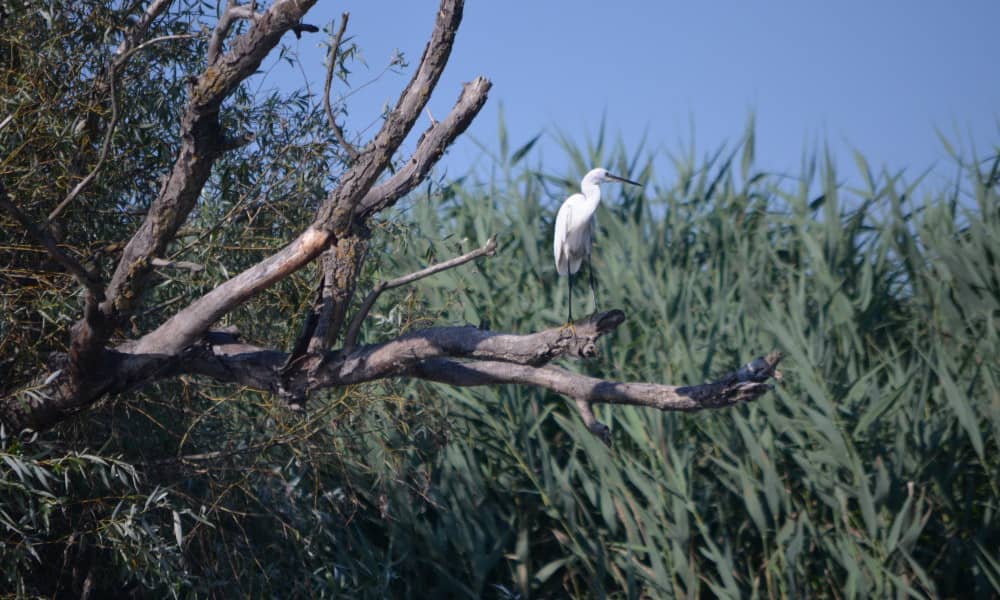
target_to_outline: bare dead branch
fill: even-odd
[[[153,45],[168,41],[199,38],[201,34],[195,33],[189,34],[177,34],[160,36],[147,40],[122,54],[115,60],[119,70],[123,64],[135,54]]]
[[[360,192],[371,192],[363,186],[370,186],[389,163],[393,154],[415,122],[421,108],[425,105],[447,61],[462,12],[463,0],[442,0],[434,31],[421,59],[420,65],[375,139],[365,149],[363,154],[352,155],[352,167],[341,179],[341,186],[329,196],[318,212],[313,226],[340,232],[343,239],[353,237],[348,231],[351,227]],[[292,354],[281,370],[284,378],[293,376],[306,352],[314,353],[327,348],[339,331],[353,292],[360,263],[341,262],[341,269],[355,268],[332,285],[326,262],[323,267],[324,277],[317,300],[305,323]],[[426,168],[393,188],[401,195],[419,183],[443,153],[444,148],[464,130],[468,123],[458,119],[439,137],[447,141],[436,154],[427,153]],[[346,144],[333,116],[329,98],[337,52],[350,15],[344,13],[340,27],[331,47],[324,92],[324,102],[329,122],[339,140]],[[460,104],[470,123],[485,102],[490,83],[482,78],[477,78],[474,92],[467,94],[468,85],[461,96],[469,101]],[[349,345],[353,346],[358,331],[354,331]],[[356,222],[365,223],[369,214]]]
[[[624,314],[620,309],[592,315],[577,325],[574,331],[565,327],[558,327],[531,334],[522,335],[498,333],[471,326],[431,328],[404,335],[385,343],[364,346],[354,350],[344,350],[334,357],[326,356],[312,373],[309,389],[328,386],[332,381],[339,385],[410,374],[410,369],[426,361],[443,357],[498,361],[535,367],[544,365],[559,357],[591,358],[597,355],[597,341],[624,321]]]
[[[448,60],[461,19],[464,5],[463,0],[441,0],[434,29],[416,70],[379,132],[365,148],[359,158],[341,178],[340,184],[321,206],[314,223],[317,227],[342,234],[350,229],[362,200],[389,164],[394,154],[408,134],[433,91]],[[482,92],[484,102],[489,83],[484,80]]]
[[[232,26],[236,20],[242,19],[255,21],[261,16],[255,12],[254,6],[240,5],[237,0],[227,0],[227,4],[214,29],[207,50],[207,64],[211,66],[215,64],[221,54],[223,41],[227,37]]]
[[[296,400],[303,399],[314,390],[400,376],[415,376],[410,372],[422,362],[443,357],[499,361],[529,365],[543,365],[558,357],[588,357],[596,355],[596,342],[624,321],[624,313],[615,310],[594,315],[577,323],[575,334],[566,327],[558,327],[526,335],[505,334],[481,330],[472,326],[434,328],[408,334],[384,343],[359,347],[348,353],[337,351],[306,356],[290,381],[282,369],[288,364],[289,354],[244,343],[230,331],[211,331],[184,352],[176,355],[143,352],[133,344],[127,344],[117,350],[104,350],[94,364],[87,386],[68,385],[68,360],[54,367],[61,370],[43,378],[44,382],[19,390],[0,400],[0,415],[11,432],[27,428],[44,429],[91,404],[106,394],[130,391],[151,382],[183,374],[200,374],[222,382],[236,383]]]
[[[324,86],[324,106],[330,127],[340,146],[348,154],[350,162],[357,160],[359,153],[357,149],[347,141],[341,128],[336,122],[330,102],[330,93],[338,56],[339,48],[349,20],[349,12],[343,12],[341,24],[331,43],[328,58],[327,71]]]
[[[606,445],[611,446],[611,432],[609,427],[605,424],[597,420],[593,412],[591,403],[581,398],[575,398],[574,400],[578,411],[584,423],[590,432],[597,436]]]
[[[328,290],[330,286],[330,275],[324,267],[320,275],[320,279],[314,299],[307,314],[295,343],[286,361],[281,368],[281,372],[284,377],[288,377],[306,355],[315,335],[321,315],[326,307],[325,305],[329,297]],[[327,249],[324,253],[325,256],[331,249]]]
[[[239,20],[247,20],[254,23],[267,16],[267,12],[259,14],[256,9],[256,0],[253,0],[247,4],[240,4],[238,0],[227,0],[227,4],[212,33],[206,55],[208,66],[214,65],[218,60],[222,52],[223,43],[234,23]],[[301,37],[302,32],[316,32],[320,30],[315,26],[302,23],[294,23],[287,29],[294,33],[297,39]]]
[[[459,266],[482,256],[494,256],[497,246],[495,234],[490,237],[485,245],[463,255],[435,264],[413,273],[392,280],[380,282],[368,295],[350,323],[345,337],[343,346],[345,351],[349,351],[355,345],[360,328],[374,304],[382,292],[414,282],[445,270]]]
[[[256,265],[220,285],[189,305],[152,332],[135,342],[134,352],[139,353],[161,352],[170,355],[177,354],[192,343],[215,322],[230,310],[304,266],[317,257],[329,245],[332,235],[311,227],[290,244]]]
[[[316,33],[320,30],[317,26],[309,24],[301,23],[297,25],[292,27],[292,31],[295,35],[297,39],[300,39],[303,32],[310,33]]]
[[[444,152],[469,125],[484,105],[491,83],[480,76],[473,81],[465,84],[458,100],[443,122],[434,122],[422,135],[418,142],[417,149],[406,164],[387,180],[373,187],[364,197],[359,208],[360,218],[366,218],[391,206],[400,198],[425,179],[431,168],[440,159]]]
[[[325,343],[332,323],[335,302],[334,296],[338,290],[336,279],[336,272],[338,268],[337,249],[342,247],[343,242],[348,242],[353,238],[346,238],[342,240],[338,240],[337,244],[326,250],[320,258],[320,270],[322,280],[314,313],[315,317],[315,325],[305,340],[305,352],[321,352],[327,350],[329,346]],[[340,264],[347,266],[345,262]]]
[[[767,381],[781,378],[776,368],[782,357],[778,352],[758,359],[711,382],[690,386],[606,381],[547,364],[557,357],[592,356],[598,340],[624,321],[624,314],[617,310],[594,315],[576,325],[576,334],[564,326],[524,335],[496,333],[471,327],[439,327],[411,333],[385,343],[308,356],[293,385],[306,394],[315,390],[396,377],[411,377],[460,386],[515,384],[541,387],[573,399],[588,429],[607,440],[607,428],[593,416],[592,405],[602,403],[641,406],[667,411],[692,411],[721,408],[755,400],[773,387]],[[92,386],[82,390],[60,385],[61,373],[50,375],[44,384],[21,390],[0,402],[0,411],[11,430],[46,427],[107,393],[117,393],[163,378],[186,373],[204,375],[222,382],[232,382],[288,397],[282,370],[289,354],[242,343],[232,335],[222,332],[207,337],[180,356],[108,351],[96,368]]]
[[[757,358],[738,370],[727,374],[715,381],[693,386],[677,386],[649,383],[627,383],[602,380],[553,366],[535,367],[496,361],[461,362],[442,358],[419,362],[408,369],[408,374],[415,377],[460,386],[494,385],[515,383],[542,387],[574,399],[588,429],[609,444],[609,428],[594,418],[591,405],[601,403],[650,407],[665,411],[693,411],[722,408],[754,400],[773,388],[767,382],[770,378],[781,379],[776,367],[782,358],[781,352],[773,352],[766,357]]]
[[[328,350],[343,327],[347,311],[354,294],[356,285],[368,247],[368,232],[364,231],[341,239],[323,254],[321,265],[325,279],[321,307],[316,328],[307,348],[308,353],[315,353]]]
[[[204,270],[204,266],[193,262],[185,261],[174,261],[158,258],[151,259],[151,263],[154,267],[163,268],[185,269],[194,272],[199,272]]]
[[[354,294],[357,280],[367,251],[369,235],[367,229],[362,230],[339,240],[322,254],[320,261],[321,276],[315,299],[305,320],[295,345],[281,371],[283,394],[289,397],[290,405],[303,406],[306,400],[306,390],[292,390],[291,382],[309,355],[321,354],[330,348],[343,327],[347,311]]]

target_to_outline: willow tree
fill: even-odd
[[[479,250],[375,286],[362,303],[353,300],[370,254],[371,223],[427,178],[436,162],[483,108],[492,84],[481,76],[465,83],[449,113],[425,128],[409,157],[400,155],[400,146],[417,123],[447,63],[462,18],[462,0],[442,0],[427,45],[406,86],[370,140],[344,131],[341,106],[330,105],[331,84],[342,65],[346,16],[332,37],[326,66],[325,95],[259,99],[247,90],[265,59],[279,50],[283,35],[318,35],[307,15],[315,0],[277,0],[266,7],[230,0],[212,26],[198,31],[191,21],[195,5],[172,6],[171,0],[31,11],[21,6],[5,16],[0,192],[5,242],[8,320],[0,417],[8,431],[47,429],[90,406],[155,382],[191,375],[267,391],[302,409],[313,391],[397,377],[419,378],[460,386],[517,384],[547,388],[573,399],[590,431],[610,441],[608,428],[594,418],[594,403],[630,404],[685,411],[730,406],[766,393],[778,356],[755,360],[715,382],[687,387],[650,383],[622,383],[592,378],[552,364],[555,359],[595,356],[598,340],[626,319],[619,309],[594,314],[570,327],[506,334],[473,327],[429,327],[384,340],[360,341],[359,330],[379,292],[498,251],[492,240]],[[209,201],[233,186],[258,207],[279,196],[291,206],[271,228],[284,236],[279,247],[261,254],[236,273],[215,271],[211,281],[165,296],[178,270],[212,267],[182,258],[197,255],[198,245],[227,235],[239,220]],[[271,297],[287,277],[309,266],[319,281],[305,311],[290,303],[283,319],[301,319],[297,340],[252,343],[219,321],[248,301]],[[275,118],[290,105],[296,106],[302,125]],[[42,310],[43,298],[64,300],[57,315]],[[294,181],[300,171],[314,174],[308,181]]]

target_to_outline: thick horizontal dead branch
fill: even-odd
[[[56,372],[43,384],[14,394],[0,401],[0,411],[9,429],[43,428],[88,405],[106,393],[118,393],[157,380],[185,374],[199,374],[223,382],[235,383],[300,400],[311,391],[396,377],[409,377],[461,386],[517,384],[546,388],[575,400],[588,427],[604,439],[608,429],[594,419],[590,407],[597,403],[637,405],[668,411],[690,411],[731,406],[756,399],[771,389],[768,379],[781,377],[775,368],[782,357],[777,353],[761,358],[712,382],[690,386],[606,381],[547,364],[558,357],[592,357],[598,339],[624,322],[624,312],[614,310],[594,315],[576,324],[574,331],[564,326],[523,335],[484,331],[471,326],[432,328],[407,334],[385,343],[359,347],[349,352],[337,351],[306,355],[304,367],[290,383],[283,375],[289,354],[243,343],[227,332],[211,333],[178,357],[108,350],[86,396],[65,383],[66,373]]]
[[[712,382],[688,386],[678,386],[653,383],[634,383],[609,381],[577,373],[555,366],[534,367],[497,361],[473,361],[461,362],[444,358],[422,361],[410,368],[406,374],[416,377],[461,386],[495,385],[507,383],[526,384],[545,388],[589,404],[605,403],[644,406],[666,411],[683,411],[687,412],[725,407],[753,400],[773,388],[766,381],[780,375],[775,369],[782,355],[774,353],[766,358],[758,358],[751,362],[756,368],[743,367]]]
[[[774,387],[767,382],[772,378],[780,380],[781,374],[776,368],[783,356],[777,351],[767,356],[755,359],[740,369],[727,374],[715,381],[697,385],[679,386],[651,383],[635,383],[608,381],[573,372],[556,366],[533,367],[526,365],[495,361],[459,361],[441,358],[419,362],[409,369],[409,374],[415,377],[458,386],[471,386],[509,384],[531,385],[548,389],[573,399],[586,426],[607,445],[611,443],[611,430],[594,416],[592,406],[599,403],[641,406],[667,411],[693,411],[722,408],[755,400]]]

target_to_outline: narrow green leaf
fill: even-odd
[[[530,151],[539,139],[541,138],[542,134],[538,134],[516,150],[511,157],[510,164],[513,166],[519,163]]]

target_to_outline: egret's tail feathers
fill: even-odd
[[[582,259],[576,259],[568,260],[565,258],[561,257],[556,263],[557,271],[560,276],[564,276],[577,273],[581,267]]]

